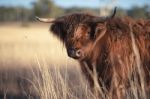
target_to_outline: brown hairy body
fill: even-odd
[[[150,83],[150,77],[149,73],[150,69],[150,20],[135,20],[128,17],[116,18],[114,16],[109,18],[105,18],[91,15],[83,13],[76,13],[74,14],[68,15],[60,17],[53,21],[48,21],[53,24],[50,28],[54,35],[56,35],[65,45],[67,50],[68,56],[73,58],[79,61],[81,65],[81,69],[86,76],[89,82],[91,87],[94,88],[98,84],[95,81],[95,75],[99,85],[102,86],[104,85],[108,91],[112,91],[117,93],[119,88],[130,88],[130,80],[134,79],[134,74],[136,74],[136,71],[141,72],[141,74],[137,74],[139,81],[139,86],[141,86],[141,79],[145,80],[145,89]],[[38,20],[43,21],[42,18]],[[142,73],[142,78],[140,77]]]

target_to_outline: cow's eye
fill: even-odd
[[[100,33],[102,30],[103,29],[97,29],[97,33]]]

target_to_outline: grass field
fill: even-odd
[[[70,63],[72,64],[72,60],[70,61],[67,56],[65,52],[65,47],[52,35],[50,33],[48,29],[49,29],[49,24],[43,25],[29,24],[29,26],[27,27],[21,27],[18,22],[18,24],[8,24],[0,25],[0,51],[1,57],[0,55],[0,60],[3,64],[3,62],[10,64],[8,63],[15,62],[19,62],[24,64],[30,64],[35,61],[35,56],[43,58],[49,63],[59,65],[67,62],[67,64]],[[24,65],[26,66],[28,65]]]
[[[24,27],[19,23],[6,23],[4,24],[0,24],[0,79],[0,94],[6,94],[6,97],[13,97],[14,99],[15,95],[17,95],[16,97],[20,95],[24,97],[28,96],[33,94],[34,95],[46,97],[42,99],[51,99],[45,94],[49,94],[49,96],[53,99],[60,99],[59,97],[63,94],[64,96],[62,97],[66,97],[68,93],[69,94],[74,93],[75,94],[74,92],[67,93],[66,89],[72,91],[68,87],[68,83],[70,83],[70,87],[75,85],[76,86],[73,90],[80,88],[82,87],[79,83],[81,80],[79,76],[81,76],[80,72],[78,68],[78,63],[75,61],[67,57],[65,50],[65,47],[59,42],[57,38],[50,34],[49,30],[49,24],[45,24],[36,25],[40,23],[36,23],[28,24],[28,26]],[[59,96],[53,91],[56,90],[57,84],[59,84],[60,85]],[[42,77],[47,75],[54,78],[47,79],[47,77]],[[46,87],[42,86],[42,83],[47,84]],[[52,81],[55,79],[56,82]],[[44,75],[43,72],[43,68],[44,70]],[[51,88],[51,87],[55,87],[56,88]],[[62,85],[63,82],[63,87]],[[75,90],[78,91],[80,90]],[[43,92],[45,91],[46,93]]]
[[[65,48],[63,44],[59,42],[60,41],[49,32],[49,24],[34,23],[30,23],[26,26],[22,26],[21,23],[1,23],[0,26],[0,99],[57,99],[100,99],[94,95],[89,88],[88,84],[80,70],[79,65],[76,61],[72,59],[67,56]],[[130,81],[131,89],[125,89],[126,99],[146,99],[145,95],[145,91],[142,92],[141,88],[137,88],[136,82]],[[113,99],[106,92],[101,92],[102,99]]]

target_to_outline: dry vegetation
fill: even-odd
[[[18,23],[14,23],[8,24],[1,24],[0,27],[0,84],[0,98],[11,99],[40,99],[38,98],[45,99],[99,99],[95,96],[94,96],[90,90],[87,82],[82,75],[79,68],[78,63],[71,59],[66,56],[65,48],[54,36],[49,33],[48,28],[49,24],[41,25],[37,25],[37,23],[31,24],[27,27],[23,27]],[[142,88],[137,87],[135,82],[131,80],[130,82],[131,88],[129,89],[125,89],[126,99],[138,99],[149,98],[144,95],[145,91],[143,93]],[[101,92],[101,96],[107,99],[111,99],[111,97],[107,95],[107,91]]]
[[[56,65],[64,63],[64,61],[68,60],[68,59],[65,52],[64,54],[65,49],[61,43],[51,35],[50,34],[48,30],[49,27],[45,25],[46,26],[41,25],[41,26],[34,24],[30,25],[27,27],[22,27],[18,24],[9,24],[0,25],[0,54],[1,52],[0,60],[1,62],[5,62],[10,63],[15,61],[23,63],[23,64],[27,63],[32,64],[29,62],[34,62],[35,60],[35,55],[39,55],[39,57],[44,57],[49,62],[52,64],[54,64],[55,62]],[[19,58],[19,61],[18,60]]]

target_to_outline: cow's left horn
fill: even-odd
[[[111,18],[115,17],[117,8],[116,6],[112,14],[109,18]]]
[[[115,17],[117,7],[116,6],[111,16],[107,17],[95,17],[93,20],[93,22],[97,22],[97,23],[101,22],[105,22],[106,20],[114,18],[114,15]]]
[[[115,17],[116,13],[117,7],[115,7],[113,12],[111,16],[105,18],[104,20],[111,19]]]

